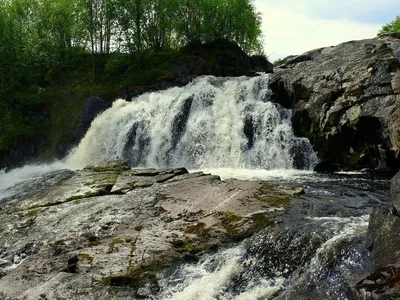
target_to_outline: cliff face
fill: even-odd
[[[345,169],[360,169],[364,168],[387,169],[399,169],[400,120],[400,38],[387,36],[378,38],[348,42],[332,47],[323,48],[310,51],[298,56],[294,56],[284,59],[282,63],[274,69],[275,74],[271,86],[275,93],[275,98],[285,106],[294,107],[293,124],[296,134],[309,137],[321,160],[328,163],[337,164]]]

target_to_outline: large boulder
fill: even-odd
[[[281,64],[274,69],[275,73],[270,84],[275,94],[274,99],[287,107],[294,108],[293,125],[296,134],[308,137],[316,149],[321,160],[331,163],[338,164],[345,169],[358,169],[369,168],[394,171],[399,169],[400,127],[400,39],[388,36],[378,38],[347,42],[336,46],[318,49],[284,59]]]
[[[383,203],[380,208],[375,208],[371,216],[368,229],[367,246],[370,252],[369,267],[370,274],[361,280],[357,285],[358,290],[365,290],[371,293],[371,299],[393,299],[400,296],[400,217],[399,213],[400,205],[400,171],[392,180],[390,195],[391,199],[390,203]]]

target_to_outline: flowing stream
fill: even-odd
[[[198,168],[270,169],[312,169],[316,161],[316,155],[307,139],[295,137],[291,125],[291,111],[269,101],[268,75],[251,78],[218,78],[211,76],[200,77],[185,87],[169,89],[165,91],[145,94],[130,102],[118,99],[112,107],[96,119],[76,150],[71,154],[67,161],[69,165],[81,167],[87,164],[122,158],[128,159],[133,166],[156,167],[173,167],[184,166],[189,169]]]
[[[324,176],[313,174],[312,169],[318,160],[308,140],[294,136],[291,125],[291,111],[269,101],[271,93],[268,87],[268,74],[252,78],[219,78],[208,76],[198,78],[185,87],[145,94],[129,102],[122,100],[115,101],[113,106],[95,119],[85,137],[64,161],[46,165],[28,166],[5,173],[0,173],[0,200],[38,185],[47,173],[63,169],[76,169],[110,160],[125,159],[134,167],[185,167],[191,170],[201,170],[219,175],[223,178],[236,178],[250,180],[267,180],[282,185],[298,185],[306,191],[305,196],[299,198],[279,223],[278,230],[267,229],[239,244],[202,257],[198,263],[186,263],[160,275],[160,289],[153,299],[223,300],[266,299],[348,299],[346,286],[351,283],[365,270],[368,254],[365,248],[365,235],[368,224],[368,216],[374,207],[387,200],[388,180],[372,180],[356,176]]]

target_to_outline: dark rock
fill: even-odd
[[[398,70],[400,65],[400,40],[394,37],[386,36],[377,38],[343,43],[336,46],[313,50],[298,56],[292,56],[283,60],[280,66],[276,67],[270,86],[274,94],[273,99],[284,106],[294,108],[293,125],[295,134],[309,138],[318,154],[320,160],[340,165],[344,169],[391,169],[392,172],[398,170],[400,163],[399,155],[400,151],[400,74]]]
[[[248,141],[247,144],[248,149],[251,149],[254,145],[254,139],[255,131],[253,118],[251,115],[247,115],[245,118],[244,124],[243,131]]]
[[[400,278],[400,217],[399,213],[400,187],[400,172],[392,180],[391,188],[390,192],[391,196],[391,203],[387,203],[387,207],[383,206],[374,210],[370,218],[367,237],[367,247],[370,252],[369,265],[369,269],[372,273],[360,281],[356,286],[357,288],[369,291],[372,295],[372,299],[393,299],[400,295],[400,290],[399,286]]]
[[[75,255],[68,259],[67,266],[65,270],[65,272],[70,273],[77,273],[78,269],[77,270],[77,266],[79,259],[77,255]]]
[[[309,153],[312,153],[313,151],[312,147],[309,142],[305,139],[299,139],[294,142],[291,146],[290,151],[291,156],[293,160],[293,168],[301,170],[308,169],[314,165],[316,163],[315,158],[310,157]]]
[[[390,265],[378,268],[373,272],[361,280],[356,284],[356,289],[366,291],[370,293],[371,297],[370,299],[380,299],[384,300],[397,299],[400,295],[399,284],[400,286],[400,267],[396,265]],[[361,297],[356,298],[361,300]]]
[[[395,211],[396,216],[400,217],[400,171],[398,174],[393,177],[391,187],[391,191],[390,189],[391,194],[391,198],[393,207]]]
[[[79,119],[79,125],[74,131],[64,136],[59,142],[56,147],[56,158],[61,159],[68,155],[73,146],[79,143],[80,139],[84,137],[92,122],[96,117],[110,107],[110,103],[100,98],[101,97],[91,96],[86,101],[82,109]]]
[[[82,138],[89,128],[93,120],[100,114],[110,107],[110,103],[100,98],[101,97],[92,96],[87,99],[83,107],[82,111],[80,115],[80,122],[79,120],[80,130],[79,134]]]
[[[400,218],[392,214],[392,213],[388,204],[388,208],[375,209],[370,218],[368,233],[368,247],[371,252],[370,257],[370,270],[372,271],[377,268],[392,264],[400,264],[400,257],[395,254],[400,252]]]
[[[340,171],[340,167],[337,165],[329,162],[323,161],[317,164],[314,169],[315,172],[324,173],[331,173],[338,172]]]
[[[24,143],[14,147],[15,146],[11,147],[6,150],[0,152],[0,171],[3,169],[9,169],[13,168],[20,167],[26,164],[33,163],[38,160],[40,147],[44,144],[43,140],[36,141],[32,141],[26,140]]]
[[[257,72],[272,73],[273,73],[273,71],[274,65],[267,60],[264,56],[258,55],[254,55],[250,57],[250,58],[253,71]]]
[[[56,153],[56,155],[58,159],[62,159],[63,157],[67,156],[69,152],[71,149],[71,145],[68,144],[64,142],[61,142],[57,144]]]
[[[175,118],[173,122],[172,133],[173,131],[172,149],[176,149],[175,148],[181,139],[183,134],[186,130],[187,122],[189,118],[192,105],[193,101],[193,97],[192,96],[185,100],[182,108],[178,114]]]

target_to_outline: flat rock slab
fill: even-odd
[[[222,180],[217,176],[200,173],[188,173],[186,169],[131,169],[122,162],[113,162],[103,165],[86,167],[82,170],[50,176],[44,184],[38,184],[36,189],[20,186],[20,193],[4,200],[5,205],[0,213],[0,290],[4,295],[21,299],[38,299],[43,296],[52,299],[73,299],[78,295],[96,295],[97,299],[108,299],[111,290],[117,298],[126,295],[137,297],[146,295],[146,289],[156,288],[159,273],[184,261],[197,261],[201,255],[225,245],[242,240],[267,227],[275,225],[275,218],[289,208],[292,195],[302,191],[294,189],[281,189],[260,181]]]

